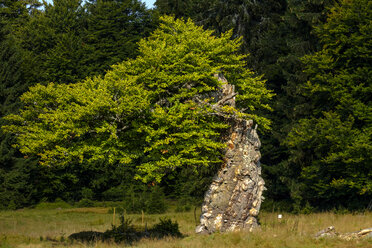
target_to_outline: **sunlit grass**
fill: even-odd
[[[372,227],[372,213],[346,214],[320,213],[305,215],[296,215],[283,213],[283,218],[279,221],[276,213],[260,213],[261,228],[253,233],[241,232],[206,235],[197,235],[193,232],[201,210],[196,211],[197,219],[195,220],[194,210],[184,213],[169,212],[165,214],[149,215],[134,214],[126,216],[133,220],[133,224],[144,228],[145,224],[149,227],[158,222],[160,218],[167,217],[177,221],[185,237],[181,239],[168,238],[160,240],[144,239],[134,245],[136,247],[188,247],[192,248],[203,247],[274,247],[307,247],[312,248],[325,247],[350,248],[359,247],[368,248],[372,247],[372,240],[359,240],[345,241],[337,238],[323,239],[316,240],[313,234],[333,224],[339,233],[358,231],[364,228]],[[124,245],[103,243],[84,244],[80,243],[71,243],[66,239],[70,234],[82,231],[104,231],[110,228],[113,222],[119,224],[119,216],[116,212],[115,217],[108,213],[109,208],[78,208],[74,209],[44,210],[31,209],[0,212],[0,247],[30,247],[34,248],[55,247],[122,247]]]

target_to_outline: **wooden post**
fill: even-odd
[[[142,214],[142,227],[144,224],[144,212],[145,211],[141,210]]]
[[[198,226],[199,222],[198,222],[196,214],[197,208],[195,205],[194,212],[194,216],[195,226]]]
[[[113,226],[115,226],[116,222],[115,224],[115,219],[116,209],[114,206],[113,215]]]

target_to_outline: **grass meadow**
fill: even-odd
[[[337,238],[315,239],[313,234],[331,225],[335,226],[337,232],[351,232],[366,228],[372,227],[372,212],[353,214],[316,213],[305,215],[298,215],[282,213],[283,217],[280,222],[277,218],[277,213],[261,212],[259,217],[261,225],[260,229],[252,233],[245,232],[223,233],[217,233],[210,235],[196,235],[194,231],[196,222],[194,210],[188,212],[178,213],[171,211],[165,214],[157,215],[127,215],[136,226],[144,226],[146,222],[149,227],[158,222],[160,218],[167,217],[177,221],[181,232],[186,236],[182,238],[167,238],[159,240],[143,239],[131,246],[136,247],[162,247],[166,248],[187,247],[193,248],[204,247],[233,247],[286,248],[298,247],[311,248],[333,247],[342,248],[372,248],[372,239],[345,241]],[[67,238],[70,234],[82,231],[104,231],[110,228],[113,223],[119,224],[119,216],[108,212],[109,208],[100,208],[43,209],[26,209],[14,211],[0,211],[0,248],[17,247],[25,248],[64,247],[101,247],[106,248],[123,247],[123,244],[107,243],[89,243],[70,242]],[[197,219],[199,218],[200,210],[196,212]]]

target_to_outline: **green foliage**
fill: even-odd
[[[178,222],[173,222],[171,219],[165,218],[164,219],[160,218],[160,223],[155,224],[152,228],[143,230],[141,230],[133,225],[131,219],[127,218],[122,214],[119,219],[120,219],[120,224],[117,226],[112,225],[111,229],[109,229],[104,232],[85,231],[71,234],[68,238],[72,241],[89,242],[93,242],[102,241],[106,242],[108,241],[122,244],[131,245],[136,242],[143,238],[153,238],[159,239],[167,237],[172,237],[179,238],[183,236],[179,230]]]
[[[266,30],[273,22],[278,21],[276,14],[282,12],[285,7],[285,1],[281,0],[266,0],[258,1],[246,0],[242,1],[222,0],[207,0],[203,1],[191,0],[186,0],[182,1],[178,0],[157,0],[155,4],[160,12],[164,14],[172,14],[179,18],[184,17],[193,19],[198,24],[202,25],[206,28],[214,30],[218,35],[229,30],[233,30],[233,37],[237,37],[241,36],[243,40],[242,50],[246,53],[254,53],[252,45],[256,40],[260,38],[262,31]],[[247,59],[253,59],[251,57]]]
[[[153,27],[154,15],[137,2],[133,1],[121,1],[114,4],[90,3],[88,12],[88,5],[82,5],[83,1],[69,0],[57,0],[52,4],[44,4],[43,9],[36,9],[41,5],[36,1],[5,1],[0,1],[0,116],[15,113],[22,104],[18,99],[29,87],[39,83],[45,84],[51,81],[58,83],[71,83],[82,79],[89,75],[99,75],[113,63],[134,56],[136,52],[136,43],[140,37],[146,36]],[[119,185],[125,180],[130,184],[134,175],[133,171],[100,163],[94,163],[89,166],[81,167],[79,163],[70,163],[68,167],[58,167],[48,168],[36,166],[37,162],[36,156],[24,156],[11,146],[15,139],[14,135],[1,131],[0,162],[0,195],[3,200],[0,204],[0,208],[7,208],[10,202],[17,208],[34,204],[45,197],[51,202],[58,197],[71,201],[78,201],[81,197],[81,192],[82,187],[90,188],[99,200],[102,193],[112,187]],[[95,32],[103,24],[102,28],[114,34],[105,40],[105,50],[101,49],[102,44],[94,45]],[[104,5],[104,11],[89,11],[93,8],[99,9]],[[5,120],[1,117],[0,125],[6,124]],[[118,10],[121,14],[110,15]],[[99,53],[99,60],[93,60]],[[123,46],[125,37],[129,37]],[[120,33],[120,40],[116,33]],[[111,21],[106,23],[105,18]],[[124,50],[128,52],[119,52]]]
[[[38,1],[16,1],[2,0],[0,3],[0,117],[4,116],[16,110],[20,104],[18,98],[27,88],[31,84],[28,80],[34,73],[30,68],[34,64],[30,55],[21,48],[20,42],[14,34],[21,27],[26,24],[35,13],[37,13],[36,7],[39,6]],[[26,205],[34,204],[35,190],[35,185],[30,183],[35,170],[35,161],[32,159],[24,159],[22,155],[9,145],[15,141],[14,136],[0,131],[0,197],[2,200],[0,203],[0,209],[9,208],[20,208]],[[5,124],[5,121],[1,118],[0,125]],[[27,162],[28,166],[24,167]]]
[[[268,81],[268,87],[273,90],[276,94],[273,105],[274,110],[269,115],[273,122],[272,132],[262,137],[262,160],[263,174],[268,190],[265,196],[276,201],[281,201],[290,202],[295,205],[299,202],[299,195],[301,191],[298,185],[302,182],[299,178],[300,165],[297,163],[291,163],[287,160],[290,155],[291,149],[284,141],[293,125],[302,117],[312,115],[309,111],[309,101],[301,94],[299,85],[305,81],[306,77],[303,72],[304,66],[300,59],[305,55],[313,52],[320,48],[318,37],[314,34],[314,26],[318,25],[324,22],[330,7],[334,5],[336,1],[332,0],[322,1],[324,0],[304,1],[291,0],[287,2],[286,10],[276,22],[257,40],[256,45],[257,49],[253,48],[257,71],[264,74]],[[297,208],[301,208],[304,206],[291,206]]]
[[[95,206],[95,202],[90,199],[84,198],[80,200],[80,201],[76,203],[76,207],[82,208],[87,207],[93,207]]]
[[[124,243],[131,244],[134,242],[139,240],[141,236],[141,233],[137,231],[133,225],[132,226],[132,221],[129,219],[124,217],[124,215],[120,215],[120,225],[116,227],[117,226],[112,226],[112,230],[107,230],[103,235],[104,239],[108,240],[112,240],[117,243]]]
[[[311,117],[301,119],[292,129],[286,142],[291,149],[290,162],[301,165],[301,192],[300,197],[313,203],[325,202],[329,205],[350,207],[349,202],[359,202],[359,208],[367,204],[372,194],[372,176],[370,166],[372,159],[372,153],[371,84],[371,28],[372,6],[370,2],[365,0],[344,0],[341,5],[333,8],[325,24],[318,27],[316,31],[323,45],[323,49],[312,55],[305,56],[303,60],[306,65],[306,70],[309,80],[303,86],[303,94],[308,100],[311,105]]]
[[[135,188],[136,182],[133,182],[132,187],[128,188],[121,188],[120,193],[121,191],[121,197],[115,200],[122,199],[122,202],[117,203],[115,207],[117,212],[130,213],[135,213],[139,214],[143,212],[150,214],[160,214],[165,212],[167,208],[165,201],[165,196],[162,189],[159,186],[149,187],[145,185],[141,185],[142,187]],[[113,207],[110,211],[112,213],[113,211]]]
[[[179,226],[176,220],[174,223],[171,219],[165,218],[164,219],[160,218],[160,223],[155,224],[149,231],[150,235],[150,237],[155,238],[163,238],[168,236],[175,237],[179,238],[183,236],[179,230]]]
[[[80,0],[55,0],[52,5],[47,3],[43,5],[44,9],[33,16],[25,25],[18,29],[15,33],[21,43],[22,48],[27,52],[31,53],[35,62],[31,69],[37,73],[31,83],[46,83],[50,82],[63,83],[76,82],[84,78],[88,75],[83,63],[83,56],[87,51],[83,44],[82,35],[86,28],[85,21],[85,11]]]
[[[176,208],[175,211],[178,212],[186,212],[190,211],[193,205],[195,205],[192,203],[194,203],[192,199],[191,198],[187,198],[186,197],[179,199],[177,202]]]
[[[14,125],[8,127],[20,134],[20,151],[26,154],[33,153],[40,153],[42,163],[50,165],[55,164],[65,165],[72,162],[92,162],[105,159],[110,163],[119,160],[122,164],[133,158],[136,154],[126,153],[128,144],[119,141],[131,138],[132,133],[130,129],[117,135],[118,131],[127,129],[128,121],[134,119],[140,122],[142,111],[136,106],[148,106],[148,93],[135,83],[128,80],[118,81],[114,80],[115,75],[108,73],[103,81],[99,78],[86,80],[82,83],[67,85],[56,85],[52,83],[47,86],[38,85],[33,87],[21,97],[26,106],[22,112],[22,117],[17,115],[10,115],[9,119],[17,122],[27,124],[18,126]]]
[[[140,1],[127,0],[115,1],[98,0],[86,3],[85,7],[87,11],[86,21],[87,28],[84,34],[84,45],[88,50],[82,59],[85,63],[85,67],[89,75],[101,75],[108,70],[114,64],[121,62],[126,59],[131,58],[135,58],[138,54],[138,46],[137,44],[140,39],[149,35],[149,33],[155,29],[156,18],[154,14],[147,10],[144,3]]]
[[[139,43],[140,56],[133,60],[129,60],[117,65],[102,78],[87,79],[80,83],[64,85],[50,84],[46,86],[36,85],[21,97],[25,106],[18,115],[12,114],[5,118],[13,124],[4,126],[4,131],[16,133],[20,150],[23,154],[38,154],[42,165],[53,166],[66,166],[72,163],[90,164],[101,161],[111,164],[134,166],[138,169],[137,177],[145,181],[160,180],[167,173],[183,166],[207,166],[211,163],[220,163],[220,149],[225,146],[219,140],[220,134],[227,125],[222,118],[215,116],[213,111],[214,99],[205,96],[200,104],[195,99],[217,91],[221,85],[214,75],[222,72],[230,83],[235,84],[238,92],[237,105],[246,107],[249,115],[236,109],[221,109],[227,116],[235,113],[243,118],[254,118],[264,128],[268,128],[269,120],[257,115],[256,111],[260,109],[270,109],[267,103],[272,94],[264,87],[264,82],[244,67],[244,56],[236,54],[240,44],[240,40],[231,40],[231,32],[224,34],[219,38],[211,36],[212,31],[206,31],[189,21],[185,22],[168,17],[163,17],[161,26],[147,39]]]
[[[72,208],[72,206],[61,199],[59,198],[54,201],[56,202],[45,202],[43,201],[39,203],[35,206],[35,209],[65,209]]]
[[[81,191],[81,196],[82,194],[83,199],[87,199],[92,200],[94,196],[94,192],[91,189],[87,188],[84,187]]]
[[[150,214],[158,214],[163,213],[165,212],[167,207],[165,204],[165,197],[163,192],[161,188],[156,186],[154,187],[152,187],[149,196],[146,201],[146,212]]]
[[[90,205],[87,199],[125,201],[120,205],[128,212],[149,212],[151,194],[180,199],[183,203],[176,208],[182,211],[201,199],[219,165],[221,144],[219,137],[228,125],[213,112],[213,93],[221,84],[212,76],[220,72],[238,89],[237,109],[221,108],[225,116],[233,115],[256,119],[261,127],[268,128],[270,119],[273,123],[271,130],[261,135],[263,175],[268,189],[266,209],[287,209],[298,212],[326,208],[360,208],[367,204],[371,189],[370,160],[370,71],[370,6],[364,2],[342,1],[345,10],[340,11],[339,0],[288,0],[234,1],[156,0],[157,11],[180,18],[192,18],[196,23],[214,31],[205,31],[190,24],[162,19],[162,26],[148,40],[138,41],[148,36],[158,23],[157,12],[146,9],[140,1],[90,0],[55,0],[52,5],[31,0],[0,0],[0,117],[9,115],[13,124],[4,118],[0,118],[0,126],[7,126],[8,132],[0,132],[0,209],[13,209],[35,204],[43,198],[52,201],[59,197],[69,202],[82,200],[82,205]],[[272,106],[274,111],[268,113],[266,104],[270,94],[263,86],[264,79],[276,95]],[[16,138],[25,140],[21,144],[24,154],[11,146]],[[151,192],[153,182],[162,180],[161,191]],[[117,64],[105,77],[98,77],[113,65]],[[115,82],[129,80],[122,89]],[[23,104],[18,99],[31,86],[31,91],[23,96]],[[134,177],[150,183],[146,185],[133,179]],[[264,77],[256,77],[247,67]],[[42,163],[50,166],[37,166],[40,156]],[[238,56],[238,50],[250,55]],[[24,104],[20,116],[17,109]],[[138,99],[131,98],[139,92]],[[240,40],[229,40],[241,36]],[[88,76],[99,76],[84,80]],[[222,37],[215,38],[212,33]]]
[[[342,12],[344,21],[327,24],[329,31],[324,32],[315,27],[326,22],[328,12],[340,1],[328,0],[303,1],[299,0],[277,1],[220,1],[216,0],[204,1],[167,1],[157,0],[156,5],[161,13],[173,14],[177,17],[190,17],[198,23],[219,33],[232,28],[234,36],[242,36],[244,53],[251,53],[246,59],[249,66],[259,73],[264,74],[268,87],[276,93],[273,106],[274,111],[267,115],[273,122],[272,130],[262,136],[262,157],[263,174],[268,190],[266,195],[276,201],[284,200],[286,204],[294,204],[288,208],[301,212],[308,204],[322,208],[331,208],[338,205],[343,197],[351,198],[347,204],[349,208],[359,208],[364,206],[351,206],[352,202],[365,201],[370,195],[356,196],[361,192],[369,191],[370,172],[365,165],[371,160],[366,154],[370,154],[369,148],[370,138],[369,124],[365,125],[370,115],[369,103],[367,99],[371,98],[368,78],[370,78],[370,31],[367,24],[371,18],[369,12],[370,6],[354,7],[355,14],[365,8],[365,12],[361,15]],[[302,171],[314,160],[318,161],[324,168],[326,163],[328,169]],[[301,60],[303,56],[322,49],[324,45],[323,52],[317,53],[316,59],[310,55],[307,59]],[[303,85],[308,79],[309,73],[312,78],[304,93]],[[330,192],[328,187],[333,178],[330,174],[337,175]],[[351,72],[352,76],[342,77],[333,75],[338,73],[344,76]],[[316,184],[315,190],[305,184]],[[325,82],[333,87],[324,89]],[[303,179],[304,173],[306,178],[315,178],[309,181]],[[356,82],[352,87],[346,82]],[[341,64],[345,65],[342,69],[337,67]]]

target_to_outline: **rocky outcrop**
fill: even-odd
[[[350,240],[357,239],[372,238],[372,228],[368,228],[360,230],[360,231],[348,233],[337,233],[334,226],[331,226],[327,228],[318,232],[315,236],[317,238],[328,238],[326,237],[338,238],[349,241]]]
[[[223,165],[215,177],[209,189],[206,193],[202,207],[202,213],[200,219],[200,224],[196,229],[196,233],[208,233],[241,230],[247,230],[251,231],[258,226],[256,218],[259,212],[262,199],[262,194],[265,189],[263,180],[261,177],[261,169],[259,160],[261,156],[259,149],[261,144],[257,134],[257,127],[253,129],[253,121],[236,118],[229,118],[230,128],[224,139],[227,145],[225,152]],[[224,78],[218,75],[219,79],[225,83],[222,87],[221,92],[221,96],[217,98],[218,102],[215,106],[224,105],[228,104],[235,107],[235,97],[234,86],[228,84]]]

